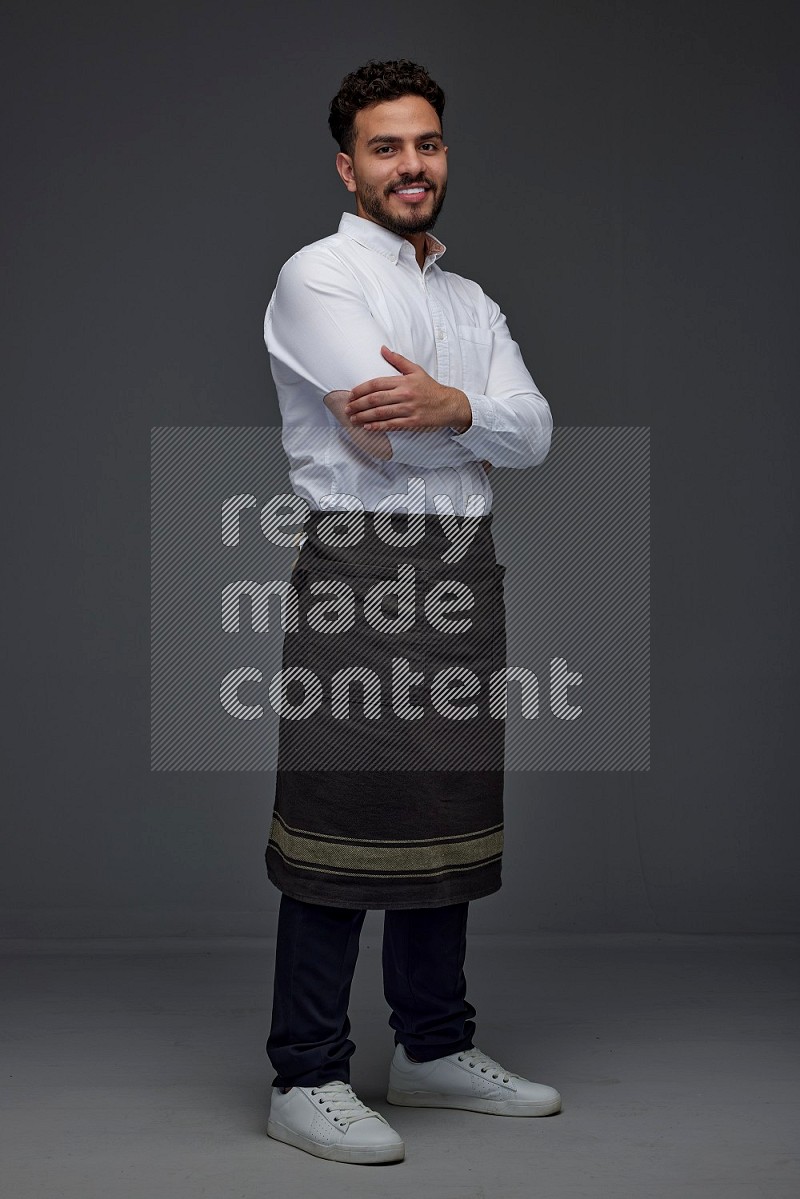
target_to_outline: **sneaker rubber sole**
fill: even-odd
[[[341,1144],[324,1145],[281,1124],[277,1120],[269,1119],[267,1133],[272,1138],[300,1149],[320,1158],[348,1164],[363,1164],[367,1165],[390,1163],[404,1160],[405,1152],[405,1144],[380,1146],[348,1146]]]
[[[489,1100],[476,1097],[452,1095],[430,1092],[406,1092],[390,1087],[387,1094],[387,1101],[397,1106],[422,1107],[451,1108],[505,1116],[544,1116],[558,1113],[561,1109],[561,1100],[533,1102],[506,1100]]]

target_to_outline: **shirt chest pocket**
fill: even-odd
[[[482,395],[486,393],[493,345],[493,331],[475,326],[458,324],[457,331],[462,363],[462,390]]]

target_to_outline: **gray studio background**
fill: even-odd
[[[292,5],[6,6],[4,376],[7,763],[3,779],[2,900],[6,936],[272,935],[279,898],[263,866],[275,781],[265,772],[150,772],[150,428],[276,424],[278,411],[262,335],[263,314],[281,264],[300,246],[332,232],[353,202],[336,175],[326,108],[343,75],[370,57],[411,57],[427,66],[448,94],[449,193],[436,232],[448,246],[446,268],[476,279],[501,305],[535,379],[552,406],[556,426],[650,426],[652,459],[652,740],[649,772],[543,772],[508,776],[503,889],[472,908],[474,932],[558,931],[780,933],[798,931],[795,572],[797,427],[795,274],[797,174],[790,86],[795,34],[785,6],[543,3],[521,14],[511,5],[335,6],[302,2]]]

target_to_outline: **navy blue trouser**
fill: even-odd
[[[316,1086],[334,1079],[350,1082],[349,1061],[356,1047],[349,1035],[348,1003],[366,909],[341,908],[295,900],[282,892],[279,909],[271,1031],[265,1048],[276,1073],[272,1086]],[[473,1047],[475,1008],[467,1001],[464,968],[469,901],[435,908],[384,910],[383,957],[384,996],[392,1011],[388,1024],[395,1030],[394,1044],[402,1043],[416,1059],[426,1061]]]

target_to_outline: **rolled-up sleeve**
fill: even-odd
[[[506,318],[495,301],[485,295],[493,341],[486,395],[465,391],[472,410],[472,423],[464,433],[451,433],[453,441],[469,449],[477,458],[489,460],[494,466],[524,468],[539,464],[545,459],[550,447],[553,423],[550,407],[525,366],[519,346],[512,338]]]
[[[387,344],[385,333],[371,313],[359,283],[344,263],[331,253],[300,251],[286,262],[279,274],[276,287],[266,314],[264,336],[269,356],[319,392],[320,403],[331,392],[351,390],[368,379],[400,374],[381,354],[381,344]],[[386,432],[392,447],[392,458],[400,463],[438,467],[474,464],[477,457],[469,445],[453,442],[450,429]]]

